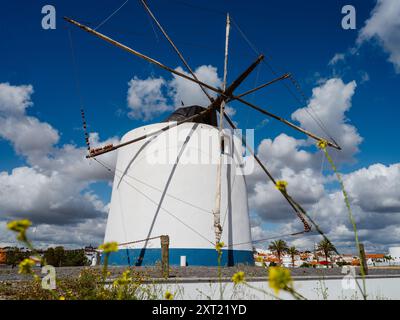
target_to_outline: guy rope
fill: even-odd
[[[282,80],[290,79],[299,91],[301,90],[291,74],[286,73],[279,76],[272,70],[276,78],[255,88],[239,94],[233,93],[252,72],[260,62],[264,62],[264,55],[259,54],[256,60],[235,80],[227,87],[227,69],[229,36],[231,17],[227,15],[225,47],[224,72],[223,85],[221,89],[208,84],[203,81],[199,80],[179,50],[153,13],[145,0],[140,0],[146,11],[169,43],[189,72],[190,76],[166,65],[97,31],[98,27],[93,29],[72,19],[64,17],[66,21],[93,35],[142,59],[188,81],[198,84],[211,103],[205,109],[194,115],[174,123],[170,123],[164,127],[123,143],[91,149],[86,131],[86,122],[82,110],[82,118],[85,131],[85,140],[88,147],[87,158],[92,158],[97,161],[96,157],[148,138],[152,136],[157,136],[184,123],[191,122],[215,110],[219,111],[220,117],[219,126],[220,148],[220,160],[217,175],[217,190],[214,214],[215,244],[219,243],[223,229],[220,224],[221,182],[221,170],[223,154],[223,119],[225,118],[232,129],[237,129],[234,123],[225,112],[225,107],[228,102],[236,101],[284,124],[298,131],[319,142],[324,142],[326,146],[341,150],[341,148],[331,136],[329,141],[267,110],[247,101],[243,97]],[[244,139],[242,138],[243,143],[267,176],[290,205],[304,226],[304,231],[293,233],[295,235],[308,232],[312,229],[309,222],[314,226],[316,231],[326,239],[325,235],[307,213],[288,193],[286,188],[287,182],[276,180]],[[321,120],[318,121],[313,117],[322,129],[326,129]],[[214,99],[207,90],[208,90],[218,95]],[[244,37],[246,37],[234,21],[233,22]],[[248,41],[249,45],[256,51],[255,47]],[[127,2],[122,5],[118,10]]]

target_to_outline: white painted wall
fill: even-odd
[[[392,262],[400,262],[400,247],[389,247],[389,255],[395,260]]]
[[[357,289],[348,288],[348,283],[341,279],[327,279],[325,280],[296,280],[294,286],[298,292],[308,299],[313,300],[347,300],[362,299],[362,296]],[[161,285],[163,291],[168,290],[175,294],[175,299],[208,299],[217,300],[220,298],[219,283],[182,283],[180,284],[165,284]],[[256,281],[248,283],[257,289],[252,289],[247,286],[242,284],[235,286],[231,283],[224,283],[223,288],[224,292],[223,299],[263,299],[270,300],[275,298],[269,296],[275,293],[270,289],[267,281]],[[395,278],[381,278],[367,279],[366,284],[368,299],[374,300],[379,299],[400,299],[400,277]],[[278,298],[293,300],[292,296],[284,292],[280,292]],[[270,295],[264,294],[257,290],[260,289],[267,291]]]
[[[214,248],[210,241],[215,242],[213,222],[213,212],[215,201],[217,165],[219,156],[218,130],[211,126],[203,124],[185,123],[154,138],[149,138],[119,149],[110,208],[104,242],[114,241],[123,243],[166,234],[170,236],[170,248]],[[226,160],[233,160],[231,165],[224,164],[222,172],[222,189],[221,222],[223,229],[222,241],[226,243],[248,243],[241,245],[234,245],[233,249],[252,250],[246,186],[241,166],[243,163],[241,141],[226,132]],[[158,123],[135,129],[124,135],[121,142],[127,141],[164,127],[168,123]],[[160,240],[156,239],[148,243],[148,248],[160,248]],[[142,247],[143,243],[123,247],[134,248]],[[175,166],[176,158],[179,157],[179,164]],[[120,177],[126,172],[124,179]],[[161,200],[161,208],[157,207]]]

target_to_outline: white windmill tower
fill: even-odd
[[[69,18],[65,20],[98,37],[178,76],[198,84],[211,102],[207,107],[193,106],[178,109],[164,122],[151,124],[130,131],[124,135],[118,145],[108,145],[102,148],[90,149],[87,158],[92,158],[104,165],[97,156],[118,150],[110,209],[104,242],[116,241],[119,245],[119,251],[110,255],[109,264],[154,265],[160,258],[160,235],[168,235],[170,239],[169,257],[171,265],[178,264],[183,255],[189,265],[217,265],[218,261],[215,247],[216,243],[224,243],[221,263],[225,265],[244,264],[254,264],[250,227],[245,176],[243,166],[242,148],[243,144],[272,181],[276,182],[267,169],[242,138],[237,137],[232,130],[223,130],[224,118],[232,129],[237,129],[225,111],[225,103],[236,100],[268,116],[276,119],[317,140],[325,140],[301,128],[290,122],[242,99],[248,94],[280,80],[291,77],[287,74],[239,95],[234,95],[234,91],[265,57],[261,56],[231,84],[227,85],[227,66],[230,19],[227,15],[224,73],[223,89],[215,88],[199,80],[149,8],[146,2],[142,0],[142,4],[178,55],[192,77],[171,68],[135,50]],[[312,230],[305,218],[306,217],[314,224],[305,211],[282,188],[281,192],[304,224],[304,233]],[[217,93],[217,97],[213,99],[207,90]],[[329,146],[340,149],[336,143],[327,142]],[[217,110],[220,114],[217,123]]]

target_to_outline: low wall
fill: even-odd
[[[300,280],[295,278],[294,285],[295,290],[308,299],[313,300],[349,300],[362,299],[362,296],[356,284],[350,280],[336,277],[332,278],[319,279],[313,278]],[[217,282],[182,282],[173,284],[169,283],[162,284],[162,290],[167,290],[175,294],[175,299],[220,299],[220,284]],[[274,299],[274,291],[269,288],[268,281],[249,281],[247,285],[241,284],[236,286],[230,282],[222,283],[223,299],[265,299],[269,300]],[[367,277],[366,284],[368,299],[375,300],[387,299],[396,300],[400,300],[400,277]],[[291,295],[281,291],[278,296],[280,299],[294,299]],[[357,279],[358,283],[362,288],[362,279]],[[266,291],[267,293],[261,292]]]

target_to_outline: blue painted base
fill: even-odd
[[[117,252],[111,253],[109,257],[109,265],[117,265],[146,266],[155,265],[157,261],[161,261],[161,248],[148,248],[146,249],[122,249]],[[198,249],[176,248],[169,248],[169,259],[170,265],[180,265],[180,256],[186,256],[187,266],[218,266],[218,255],[216,249]],[[224,266],[231,266],[241,264],[254,265],[253,251],[237,250],[222,250],[221,265]]]

